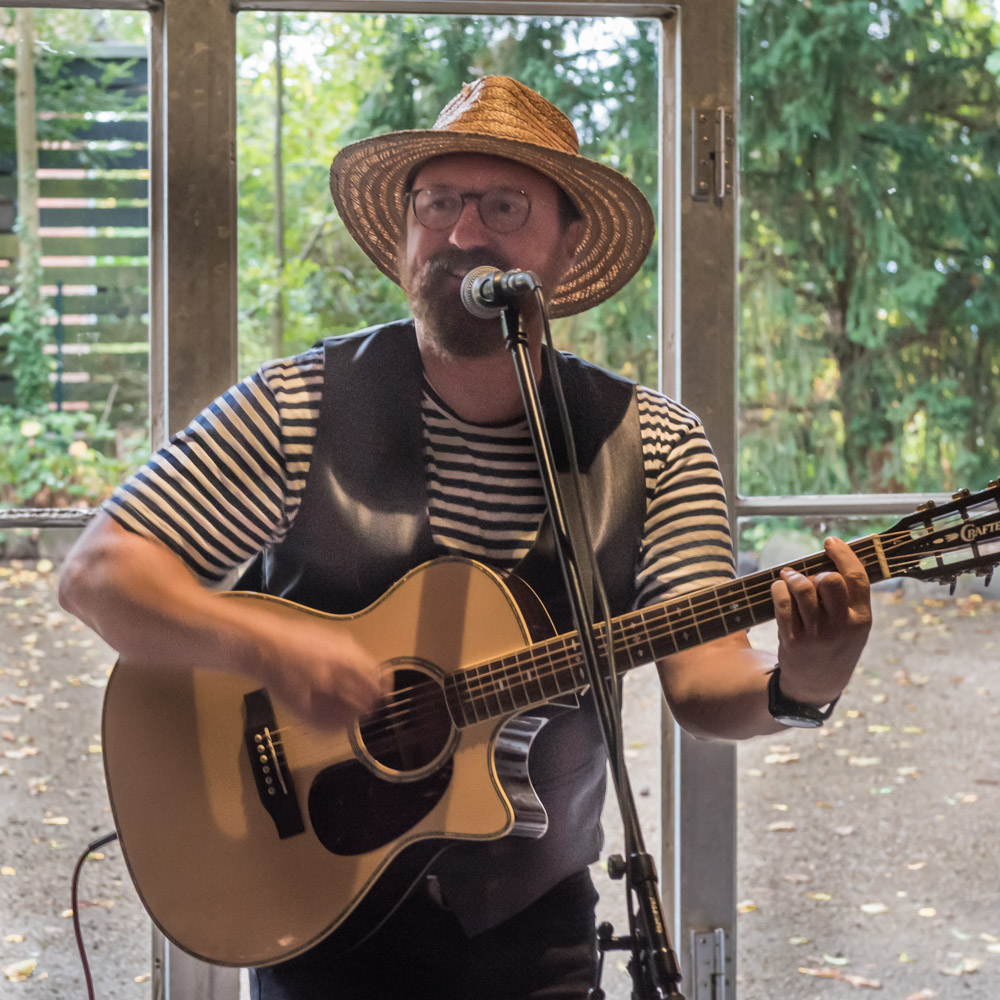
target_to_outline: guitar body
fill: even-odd
[[[182,670],[119,660],[110,678],[104,704],[103,730],[107,785],[125,859],[142,901],[161,932],[181,949],[214,964],[258,967],[290,958],[337,931],[344,950],[372,932],[392,911],[450,840],[492,840],[511,833],[540,837],[547,825],[544,810],[530,788],[525,759],[543,718],[513,714],[455,727],[440,692],[443,679],[465,666],[523,648],[540,622],[528,619],[497,574],[466,559],[442,559],[413,570],[367,610],[348,617],[324,615],[265,595],[233,593],[225,599],[263,603],[288,618],[289,630],[307,614],[329,621],[331,629],[345,629],[394,673],[396,691],[422,691],[421,744],[394,740],[394,723],[327,730],[310,729],[283,703],[269,700],[257,679],[203,669]],[[252,706],[267,718],[256,728],[247,722]],[[273,800],[282,800],[281,811],[268,812]]]

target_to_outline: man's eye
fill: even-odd
[[[444,195],[440,195],[431,198],[427,205],[428,209],[435,212],[444,212],[453,209],[456,202],[455,196]]]

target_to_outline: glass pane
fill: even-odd
[[[829,722],[820,730],[791,730],[738,746],[738,968],[741,997],[825,996],[819,978],[840,980],[832,990],[867,986],[897,997],[994,996],[1000,989],[1000,967],[995,950],[1000,889],[982,873],[1000,814],[1000,732],[995,723],[995,669],[1000,628],[1000,601],[975,577],[960,578],[954,597],[942,586],[908,579],[879,584],[873,595],[874,628],[858,669]],[[834,530],[849,539],[887,528],[885,524],[859,520],[822,524],[763,518],[740,521],[743,572],[796,560],[821,549],[823,536]],[[750,639],[758,648],[776,649],[774,624],[753,628]]]
[[[0,505],[7,507],[87,507],[96,505],[148,452],[148,311],[147,16],[130,12],[45,11],[0,13]],[[34,101],[25,87],[16,89],[19,40],[28,22],[37,41],[27,49],[33,67]],[[37,189],[27,184],[37,161]]]
[[[982,486],[1000,469],[1000,274],[1000,174],[997,169],[1000,128],[1000,23],[993,0],[949,0],[945,3],[740,0],[741,166],[740,490],[744,495],[932,491]]]
[[[351,141],[398,129],[431,127],[442,107],[469,81],[486,74],[509,74],[537,90],[571,116],[580,138],[581,152],[625,171],[656,208],[660,149],[657,69],[661,34],[658,22],[611,19],[441,17],[244,13],[238,19],[238,158],[240,181],[240,369],[246,375],[264,360],[305,350],[320,339],[409,314],[402,291],[376,269],[342,226],[328,190],[328,169],[334,153]],[[658,382],[658,281],[655,249],[631,283],[608,302],[582,315],[553,321],[556,344],[652,387]],[[660,701],[655,671],[649,668],[626,682],[626,715],[640,734],[629,743],[629,758],[645,747],[637,793],[652,851],[659,808],[657,739]],[[621,889],[595,864],[594,878],[601,895],[599,914],[624,935],[627,925]],[[606,962],[603,986],[611,1000],[631,995],[622,957],[612,952]],[[603,817],[610,850],[621,850],[618,808],[610,801]],[[281,86],[276,57],[280,30]],[[281,150],[275,144],[276,122],[280,122]]]
[[[659,170],[657,66],[661,31],[656,21],[548,18],[270,14],[242,14],[238,20],[240,223],[240,365],[245,375],[264,360],[304,350],[320,339],[408,314],[402,292],[372,264],[341,225],[328,190],[328,168],[334,153],[350,141],[397,129],[428,128],[465,81],[490,73],[509,74],[541,92],[574,119],[584,153],[624,170],[656,206]],[[633,281],[610,301],[585,314],[556,321],[552,330],[560,345],[648,385],[656,385],[658,366],[657,262],[655,249]],[[282,81],[279,93],[275,51],[279,29]],[[274,141],[280,105],[281,155]]]
[[[142,13],[0,9],[0,507],[95,506],[143,455],[147,424],[146,79],[148,17]],[[81,969],[70,918],[70,878],[77,855],[113,827],[102,764],[101,702],[115,653],[57,604],[58,564],[76,534],[68,528],[0,532],[0,825],[4,832],[0,900],[0,993],[23,991],[25,996],[69,996],[81,990]],[[80,918],[97,996],[120,997],[149,989],[151,929],[115,843],[92,855],[80,872]],[[18,153],[25,154],[24,121],[37,125],[40,240],[39,302],[30,303],[32,260],[22,252],[31,235],[15,223],[28,207],[18,185]],[[15,82],[16,52],[26,21],[37,39],[32,49],[36,105],[16,118]]]

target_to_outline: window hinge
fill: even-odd
[[[719,206],[734,193],[733,181],[735,140],[734,121],[732,112],[721,106],[714,109],[691,109],[692,186],[692,200],[707,201],[712,197]]]
[[[730,995],[732,957],[730,953],[730,940],[729,935],[724,928],[717,928],[713,931],[692,931],[692,946],[693,990],[690,994],[690,1000],[726,1000]]]

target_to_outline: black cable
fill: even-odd
[[[77,861],[73,874],[71,884],[72,917],[75,935],[85,978],[88,994],[88,1000],[95,1000],[95,995],[80,924],[78,900],[78,890],[79,878],[82,867],[88,856],[102,847],[119,838],[117,832],[111,832],[88,845]]]

